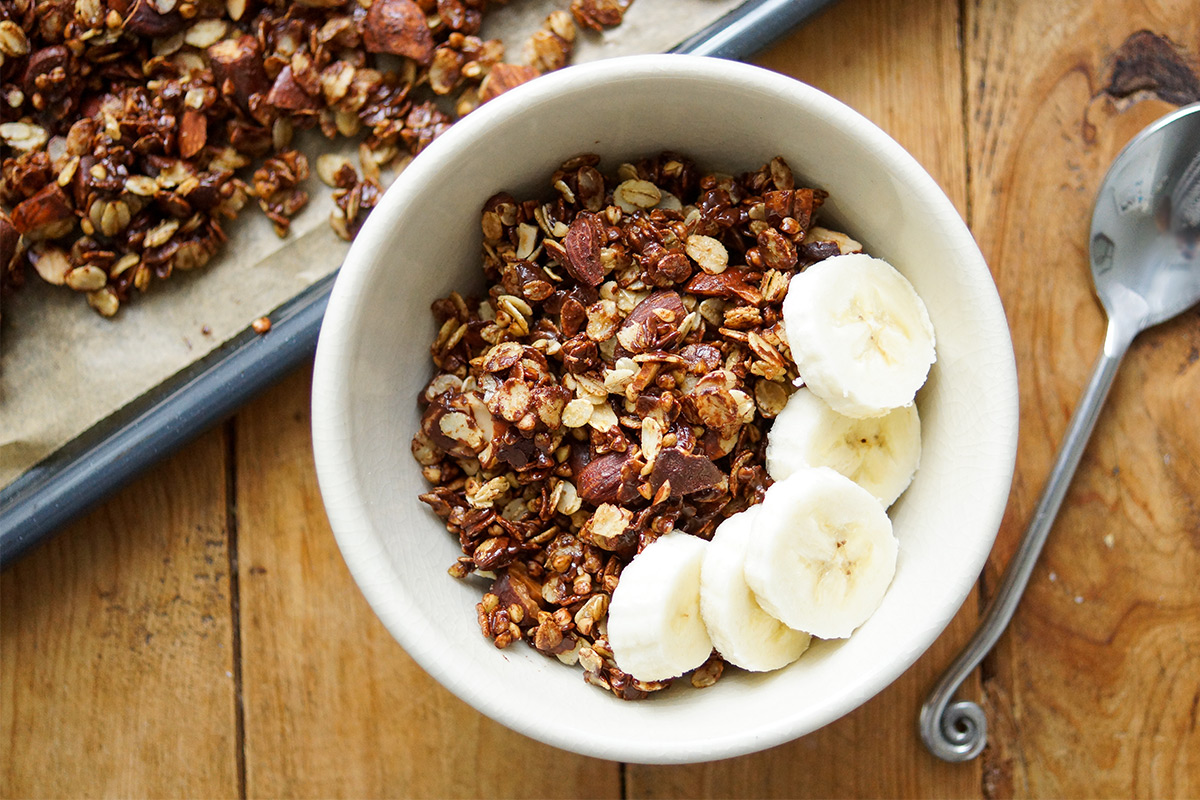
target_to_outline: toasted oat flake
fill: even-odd
[[[140,257],[134,253],[127,253],[116,261],[109,271],[110,278],[116,278],[131,268],[135,267],[140,261]]]
[[[158,192],[158,183],[154,179],[144,175],[135,175],[126,179],[125,184],[126,190],[135,195],[146,197],[152,197]]]
[[[106,287],[95,291],[91,291],[87,293],[87,301],[89,305],[104,317],[113,317],[119,309],[120,302],[116,294],[112,289]]]
[[[725,247],[720,241],[709,236],[699,235],[692,235],[687,237],[686,244],[686,253],[701,269],[710,274],[719,274],[725,271],[729,262],[728,252]]]
[[[8,146],[20,151],[29,151],[38,149],[48,142],[48,132],[40,126],[26,122],[7,122],[0,125],[0,137]]]
[[[577,398],[568,402],[562,414],[562,424],[569,428],[579,428],[588,424],[596,407],[588,400],[584,398]]]
[[[107,282],[107,275],[104,270],[92,265],[88,265],[70,270],[65,276],[65,284],[74,290],[83,292],[99,290],[104,287]]]
[[[203,19],[190,27],[184,37],[184,42],[194,47],[202,49],[210,47],[222,40],[227,29],[223,19]]]
[[[0,21],[0,54],[7,57],[16,58],[29,54],[29,42],[24,32],[18,24],[8,19]]]
[[[662,197],[661,189],[648,181],[637,179],[631,179],[621,183],[613,191],[613,200],[625,213],[632,213],[641,210],[652,208],[658,204]]]
[[[615,430],[618,424],[618,418],[610,405],[606,403],[594,406],[592,413],[588,420],[588,425],[597,430],[603,432],[609,432]]]
[[[169,219],[162,222],[147,232],[145,236],[144,243],[146,247],[150,248],[162,246],[168,242],[180,227],[179,221],[175,219]]]

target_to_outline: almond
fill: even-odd
[[[710,460],[704,456],[687,453],[676,447],[664,448],[658,455],[650,475],[650,485],[655,492],[665,483],[670,482],[670,497],[678,497],[708,490],[719,486],[726,478],[719,468]]]
[[[581,283],[595,287],[602,282],[604,274],[600,256],[602,232],[601,225],[595,216],[589,212],[581,212],[571,224],[564,242],[567,258],[566,269],[571,276]]]
[[[429,65],[434,51],[434,41],[425,16],[420,7],[412,0],[375,0],[368,10],[363,27],[363,40],[369,52],[393,54],[410,58],[422,65]]]
[[[494,65],[480,86],[480,96],[481,102],[486,102],[521,84],[528,82],[540,74],[536,68],[532,66],[500,63]]]
[[[76,218],[66,195],[55,182],[44,187],[33,196],[17,205],[12,211],[11,223],[18,232],[31,240],[54,238],[64,235],[74,227]]]

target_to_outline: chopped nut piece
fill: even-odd
[[[12,211],[11,222],[15,229],[31,241],[56,238],[66,235],[75,226],[76,218],[68,198],[57,184],[44,187],[30,198],[17,205]]]
[[[265,316],[254,319],[251,326],[255,333],[262,335],[270,331],[272,326],[269,318]]]
[[[536,67],[502,63],[494,65],[480,85],[480,102],[486,102],[515,87],[536,78],[540,73]]]
[[[593,286],[598,286],[603,277],[603,269],[600,259],[600,241],[599,223],[593,215],[585,213],[579,215],[570,225],[564,242],[567,260],[564,266],[575,280]]]
[[[616,303],[608,300],[601,300],[587,308],[588,322],[586,330],[587,337],[597,342],[605,341],[615,335],[621,320]]]
[[[837,245],[839,253],[844,254],[859,253],[863,251],[862,245],[847,235],[818,226],[814,226],[807,231],[805,242],[830,242]]]
[[[241,108],[253,114],[251,107],[251,98],[266,94],[270,87],[263,65],[262,51],[256,39],[249,35],[243,35],[238,38],[220,41],[207,48],[214,77],[222,94],[233,99]]]
[[[690,680],[691,685],[698,689],[708,688],[716,683],[722,675],[725,666],[725,662],[719,658],[713,657],[708,660],[700,667],[693,671]]]
[[[629,538],[627,532],[633,519],[633,511],[610,504],[601,504],[580,532],[580,537],[604,550],[613,551],[629,545]]]
[[[427,65],[433,56],[434,44],[425,15],[413,0],[375,0],[369,8],[363,28],[363,40],[369,52],[394,54],[411,58],[419,64]]]
[[[173,4],[169,6],[157,0],[136,0],[132,5],[132,10],[125,19],[123,25],[125,31],[142,36],[159,38],[170,36],[183,30],[187,23],[182,15],[176,12]]]
[[[576,21],[579,25],[597,30],[618,25],[622,22],[625,10],[633,0],[572,0],[571,11]]]
[[[64,285],[67,273],[72,269],[67,252],[58,247],[34,247],[29,252],[29,258],[39,276],[48,283],[55,285]]]
[[[180,126],[179,137],[180,154],[185,158],[191,158],[202,150],[207,142],[207,116],[193,109],[189,109],[183,112]]]

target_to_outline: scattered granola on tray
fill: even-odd
[[[583,667],[586,681],[626,699],[641,699],[671,682],[638,680],[617,667],[606,633],[607,607],[625,566],[645,547],[674,529],[709,540],[722,520],[760,501],[771,482],[765,467],[765,431],[787,402],[797,375],[783,331],[782,304],[791,276],[809,264],[861,248],[849,237],[817,227],[813,220],[827,194],[798,186],[781,158],[745,175],[702,174],[688,157],[665,153],[604,175],[594,154],[572,158],[550,177],[553,196],[548,203],[495,194],[482,209],[483,268],[489,288],[482,301],[453,294],[432,304],[440,329],[431,350],[437,372],[419,398],[424,414],[411,448],[433,488],[421,497],[459,539],[464,554],[448,570],[457,579],[479,573],[492,582],[477,608],[480,628],[500,649],[521,638],[546,655]],[[710,686],[720,677],[725,663],[715,655],[689,675],[694,687]]]
[[[569,62],[578,25],[594,28],[619,24],[629,0],[573,0],[568,11],[554,10],[523,47],[524,64],[506,63],[503,43],[478,37],[485,12],[501,0],[13,0],[0,6],[0,291],[20,287],[31,268],[44,281],[85,293],[88,303],[104,316],[113,316],[136,293],[180,270],[202,267],[225,245],[224,223],[255,202],[285,236],[291,219],[307,202],[308,158],[291,145],[296,129],[317,128],[328,137],[359,137],[359,169],[347,161],[317,172],[335,189],[331,224],[340,237],[351,239],[383,191],[381,172],[423,149],[459,117],[507,89]]]

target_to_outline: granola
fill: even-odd
[[[463,554],[448,570],[456,579],[478,574],[491,582],[476,610],[481,629],[500,649],[517,640],[583,669],[586,681],[626,699],[641,699],[671,683],[638,681],[617,667],[605,633],[607,606],[625,565],[647,545],[674,528],[709,540],[721,520],[760,501],[771,482],[764,465],[765,433],[793,390],[796,374],[783,328],[781,305],[792,274],[858,243],[813,225],[826,192],[796,185],[791,170],[780,157],[743,175],[703,174],[688,157],[668,152],[602,173],[596,154],[575,156],[550,175],[550,199],[522,201],[502,192],[489,199],[482,210],[483,270],[490,288],[481,300],[452,294],[431,306],[440,329],[430,350],[437,372],[418,397],[423,416],[411,448],[432,488],[421,496],[457,538]],[[717,655],[689,678],[697,688],[715,684],[725,667]]]
[[[383,191],[385,171],[401,166],[461,116],[513,86],[568,63],[577,29],[567,10],[553,11],[521,50],[525,64],[506,63],[503,43],[478,36],[485,12],[506,0],[126,0],[13,0],[0,5],[0,153],[0,291],[20,287],[31,268],[42,280],[86,294],[90,305],[106,317],[173,271],[202,268],[225,243],[224,225],[254,200],[284,237],[293,216],[307,204],[308,158],[292,146],[296,130],[317,128],[326,136],[360,138],[360,169],[348,163],[338,170],[331,224],[340,237],[352,238]],[[627,3],[588,3],[574,15],[608,25],[618,23]]]

